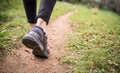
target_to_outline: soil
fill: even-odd
[[[4,62],[0,67],[0,73],[65,73],[67,70],[67,68],[64,64],[63,66],[62,60],[65,56],[65,49],[67,48],[65,48],[67,36],[68,33],[69,35],[72,30],[72,27],[69,22],[69,17],[75,12],[70,12],[66,14],[65,14],[61,16],[60,16],[48,25],[47,28],[46,32],[48,37],[48,47],[51,53],[49,58],[47,59],[40,58],[36,58],[32,53],[32,50],[27,48],[23,45],[18,49],[13,52],[12,54],[7,56]]]

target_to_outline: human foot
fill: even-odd
[[[36,26],[34,27],[33,27],[29,33],[25,35],[25,36],[22,41],[23,44],[27,47],[33,49],[33,54],[38,57],[39,55],[39,57],[48,58],[50,53],[48,49],[47,48],[47,38],[45,33],[41,27],[37,26]]]

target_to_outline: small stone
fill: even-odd
[[[30,54],[31,53],[27,50],[23,50],[26,52]]]

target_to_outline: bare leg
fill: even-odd
[[[45,32],[46,27],[46,23],[47,24],[42,18],[38,18],[37,21],[36,27],[37,26],[42,27]]]
[[[37,25],[34,23],[29,23],[30,30],[35,26]]]

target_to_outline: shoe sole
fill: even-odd
[[[41,42],[38,43],[38,42],[36,42],[32,38],[28,36],[25,36],[23,39],[22,42],[27,47],[34,50],[33,51],[37,52],[37,55],[36,54],[34,54],[35,56],[39,56],[44,58],[48,58],[49,57],[49,54],[45,51]],[[39,53],[39,54],[38,54]]]

